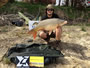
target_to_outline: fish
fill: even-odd
[[[43,30],[49,31],[54,30],[58,27],[61,26],[65,25],[66,23],[67,25],[67,21],[59,19],[60,18],[50,18],[52,19],[46,19],[41,21],[40,20],[38,25],[37,23],[37,26],[31,30],[29,30],[28,34],[33,35],[34,41],[36,37],[37,36],[37,32]]]

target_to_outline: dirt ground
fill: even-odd
[[[63,26],[62,29],[63,29],[62,38],[61,37],[62,43],[59,45],[62,47],[62,51],[61,51],[64,55],[64,56],[62,59],[61,57],[59,58],[58,59],[56,63],[48,65],[49,66],[45,66],[45,68],[90,68],[90,27],[88,26],[80,27],[82,26]],[[3,26],[5,27],[0,27],[0,60],[2,59],[3,55],[7,52],[8,48],[15,46],[15,44],[17,44],[26,43],[27,45],[27,40],[31,39],[33,37],[31,37],[27,34],[28,30],[28,27],[26,26],[21,27],[11,26]],[[13,64],[5,64],[5,62],[1,61],[0,64],[0,68],[15,68],[15,65]],[[53,40],[52,38],[51,41]]]

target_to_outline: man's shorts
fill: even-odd
[[[51,38],[55,38],[56,36],[54,31],[53,30],[49,36],[49,32],[50,31],[45,31],[43,32],[47,33],[47,38],[48,36]]]
[[[44,32],[47,34],[47,38],[43,39],[46,40],[47,42],[51,39],[49,38],[55,38],[56,36],[54,31],[53,30],[49,36],[49,31],[44,30]],[[38,35],[40,38],[39,34]]]

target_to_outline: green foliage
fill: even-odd
[[[5,28],[2,29],[1,32],[8,32],[8,27],[6,25]]]
[[[21,2],[14,2],[12,3],[8,3],[2,7],[0,9],[0,14],[5,14],[14,13],[15,14],[19,12],[17,11],[23,12],[21,13],[27,12],[35,16],[36,18],[36,16],[39,12],[40,9],[40,15],[42,16],[45,11],[45,7],[46,5],[40,3],[34,4],[27,3]],[[81,18],[85,19],[89,19],[90,17],[90,8],[84,8],[83,10],[79,10],[73,7],[68,7],[64,6],[60,7],[62,6],[56,6],[55,9],[60,10],[62,10],[67,18],[70,19],[74,20],[74,19],[83,17]]]
[[[81,32],[82,31],[86,32],[85,26],[82,26],[81,28]]]
[[[54,8],[58,9],[56,10],[61,9],[69,19],[74,19],[82,17],[85,19],[86,19],[90,18],[90,13],[88,13],[90,10],[90,8],[85,8],[82,10],[78,10],[77,8],[71,7],[62,6],[62,7],[59,6]]]
[[[33,4],[21,2],[15,2],[11,3],[8,3],[2,7],[0,9],[0,14],[4,13],[3,14],[15,13],[15,15],[18,11],[22,12],[26,12],[36,15],[38,12],[40,7],[40,10],[44,10],[44,7],[46,6],[39,4]]]
[[[11,62],[9,58],[4,57],[3,60],[4,63],[7,64],[11,64]]]

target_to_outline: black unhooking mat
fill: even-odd
[[[59,51],[53,48],[47,44],[38,44],[32,43],[28,45],[24,44],[15,44],[17,45],[9,49],[7,54],[6,55],[10,60],[11,62],[15,63],[16,62],[15,57],[18,56],[43,56],[46,58],[44,60],[46,65],[47,64],[54,62],[53,61],[55,62],[56,58],[61,57],[63,57],[63,54]]]

